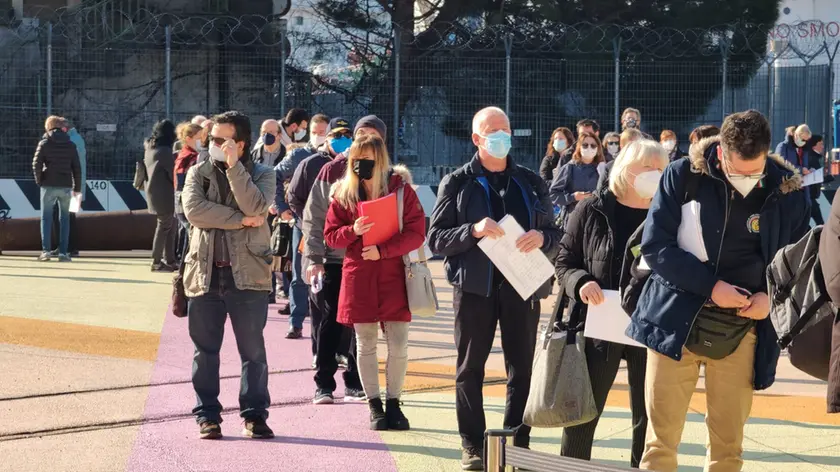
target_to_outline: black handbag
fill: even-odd
[[[274,222],[274,226],[271,237],[270,245],[273,256],[288,259],[292,258],[292,248],[293,228],[289,221],[280,221],[278,217]]]
[[[701,309],[694,322],[686,343],[684,347],[694,354],[716,360],[722,359],[735,352],[746,335],[755,325],[755,321],[737,315],[737,309],[728,309],[706,306]]]

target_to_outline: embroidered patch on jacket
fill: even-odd
[[[759,233],[760,229],[760,223],[759,225],[760,218],[760,214],[754,214],[748,218],[747,223],[747,228],[749,232],[755,234]]]

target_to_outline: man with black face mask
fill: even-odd
[[[260,131],[260,138],[251,153],[251,159],[256,163],[274,167],[285,156],[286,150],[280,139],[280,125],[276,120],[270,119],[263,122]]]
[[[221,405],[218,400],[219,390],[219,357],[226,319],[229,314],[243,366],[239,400],[240,414],[245,423],[243,436],[260,439],[273,437],[273,433],[266,423],[270,401],[268,389],[268,371],[263,333],[267,320],[268,296],[271,289],[270,255],[269,246],[270,232],[265,220],[275,193],[275,177],[272,168],[250,161],[246,150],[250,147],[251,131],[248,116],[232,111],[215,117],[210,139],[209,160],[193,166],[188,172],[182,196],[185,215],[193,227],[191,250],[184,262],[183,281],[186,295],[189,299],[188,312],[190,336],[195,346],[192,380],[198,403],[193,411],[199,423],[201,439],[217,439],[221,437]]]

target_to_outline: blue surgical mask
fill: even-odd
[[[498,159],[504,159],[507,157],[512,146],[511,139],[511,135],[504,131],[500,130],[485,136],[480,136],[485,138],[485,142],[484,147],[491,156]]]
[[[340,154],[345,152],[352,144],[352,139],[343,135],[342,137],[330,138],[328,140],[330,146],[335,153]]]
[[[561,152],[565,150],[567,146],[566,140],[564,139],[555,139],[553,143],[553,147],[556,152]]]

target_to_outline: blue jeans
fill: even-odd
[[[232,269],[228,268],[214,268],[209,293],[190,299],[188,309],[189,332],[195,348],[192,372],[192,381],[198,402],[193,411],[199,424],[204,421],[221,422],[222,406],[218,399],[220,388],[219,370],[220,366],[219,354],[222,344],[227,314],[229,313],[234,334],[242,363],[242,369],[239,399],[240,416],[245,419],[256,418],[267,418],[270,399],[268,388],[268,370],[263,332],[267,322],[268,293],[237,289],[233,278]]]
[[[42,252],[51,252],[51,247],[52,229],[54,208],[57,203],[59,212],[59,254],[66,255],[68,252],[70,229],[69,224],[70,214],[69,209],[72,196],[72,188],[41,187],[41,226]]]
[[[290,307],[290,324],[296,328],[302,328],[304,320],[308,313],[309,288],[301,269],[302,265],[301,262],[302,256],[297,249],[303,236],[302,232],[296,225],[293,229],[292,250],[292,280],[290,284],[290,291],[289,295]]]

